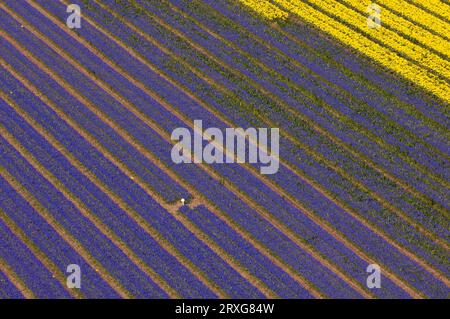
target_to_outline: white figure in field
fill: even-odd
[[[185,199],[183,198],[181,198],[181,202],[184,207],[185,201]]]

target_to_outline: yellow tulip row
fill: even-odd
[[[387,8],[382,8],[381,17],[382,25],[388,26],[394,30],[401,32],[416,40],[423,45],[447,56],[448,58],[450,55],[450,41],[446,40],[440,36],[434,34],[425,29],[422,28],[416,24],[397,15]],[[353,7],[363,12],[366,12],[366,8],[373,3],[373,0],[340,0],[340,1]],[[387,6],[390,1],[386,1],[382,3]]]
[[[276,6],[267,1],[255,0],[238,0],[244,5],[249,7],[255,11],[259,14],[270,20],[277,19],[284,19],[288,17],[288,12],[282,10]]]
[[[448,20],[450,20],[450,6],[442,1],[443,0],[410,0],[410,2],[417,4],[418,4],[432,12],[436,13],[443,17],[444,17]],[[396,0],[390,0],[387,2],[393,2]]]
[[[419,66],[405,59],[389,49],[374,42],[363,36],[359,33],[330,17],[318,11],[314,8],[301,1],[281,0],[272,0],[286,10],[298,16],[307,22],[318,27],[323,31],[338,39],[346,45],[364,54],[383,66],[394,71],[404,77],[439,97],[445,101],[450,103],[450,85],[445,81]],[[368,29],[375,34],[381,30],[378,29]]]
[[[395,50],[407,56],[419,64],[430,68],[447,79],[450,79],[450,62],[429,51],[429,50],[420,46],[401,36],[395,32],[386,28],[370,29],[367,26],[367,15],[361,14],[349,8],[337,1],[333,0],[307,0],[324,11],[334,15],[337,21],[345,21],[355,29],[368,33],[372,39],[375,39]],[[349,0],[349,1],[358,6],[359,0]],[[364,35],[357,33],[360,38]],[[299,0],[295,3],[301,3]],[[385,21],[382,17],[382,23]]]
[[[444,37],[449,38],[450,34],[448,33],[450,32],[448,23],[437,17],[404,0],[386,0],[378,2],[380,5],[398,12],[403,15],[408,19],[432,30]],[[427,0],[423,1],[419,1],[413,1],[413,2],[421,4],[425,7],[427,7],[423,4],[430,2],[436,2],[442,4],[440,1],[433,1]],[[449,16],[450,12],[440,9],[442,16]],[[447,6],[447,10],[449,10],[450,6]],[[373,2],[378,3],[374,0]]]

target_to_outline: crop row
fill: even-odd
[[[19,299],[23,298],[23,294],[20,292],[19,288],[15,286],[7,276],[6,274],[1,271],[0,272],[0,299]]]
[[[300,288],[295,284],[282,279],[287,275],[280,273],[280,269],[264,256],[231,228],[225,223],[203,206],[199,206],[192,210],[183,206],[180,211],[194,221],[198,225],[223,247],[232,253],[236,258],[240,258],[249,268],[256,272],[273,287],[280,287],[280,296],[287,298],[298,297],[304,294],[295,292]],[[390,280],[386,284],[390,287],[385,291],[380,293],[378,297],[397,296],[407,297],[403,291],[393,285]],[[363,281],[363,273],[360,271],[365,267],[364,263],[352,266],[359,271],[361,277],[356,280]],[[308,240],[314,241],[318,239],[322,233],[317,233],[309,238]],[[278,278],[274,277],[277,273]]]
[[[381,5],[391,9],[407,17],[411,21],[419,24],[431,30],[433,30],[440,35],[448,38],[448,26],[446,23],[450,19],[450,15],[449,13],[450,7],[442,1],[438,0],[414,0],[410,1],[400,0],[392,0],[388,1],[384,1]]]
[[[282,10],[276,6],[271,3],[266,1],[262,2],[257,0],[240,0],[242,3],[250,7],[250,8],[254,8],[255,11],[270,20],[277,19],[286,19],[288,15],[288,13],[287,12]]]
[[[124,140],[114,133],[112,129],[100,121],[95,121],[91,119],[95,116],[90,112],[84,109],[73,107],[72,108],[66,107],[65,112],[77,119],[83,127],[90,131],[93,136],[118,157],[148,184],[153,186],[167,202],[173,202],[182,197],[189,198],[188,191],[183,189],[175,183],[152,163],[146,159],[138,152],[128,145]],[[58,92],[54,90],[49,90],[49,96],[52,97]],[[58,99],[64,99],[65,103],[69,103],[68,99],[63,95]],[[95,64],[99,62],[95,60],[88,61]],[[130,88],[124,87],[124,89],[130,90]]]
[[[37,143],[33,138],[37,133],[33,135],[28,135],[22,134],[21,142],[33,153],[40,156],[41,163],[51,165],[52,172],[58,177],[60,181],[72,191],[77,193],[79,197],[87,207],[89,209],[96,212],[96,216],[103,221],[125,241],[142,259],[156,268],[158,272],[163,273],[174,286],[180,289],[188,290],[187,286],[183,287],[179,278],[172,278],[178,275],[183,277],[189,284],[189,290],[193,290],[195,283],[189,283],[190,278],[186,271],[175,262],[172,257],[167,256],[167,252],[164,252],[159,245],[146,234],[134,223],[110,203],[110,200],[100,193],[74,169],[67,166],[60,170],[57,162],[49,163],[50,160],[58,158],[58,154],[51,153],[47,147],[48,156],[43,150],[39,152],[33,145],[47,145],[43,139]],[[95,196],[87,194],[89,189]],[[75,176],[71,178],[70,173]],[[77,181],[83,184],[76,184]]]
[[[333,65],[326,71],[319,74],[326,78],[331,77],[331,81],[343,87],[349,86],[357,86],[359,90],[354,90],[354,94],[376,108],[377,102],[381,111],[388,112],[389,116],[396,120],[404,126],[408,126],[408,118],[413,121],[412,132],[421,133],[416,130],[422,126],[430,126],[441,131],[448,119],[448,114],[441,103],[436,103],[436,98],[432,99],[411,89],[410,85],[381,68],[374,66],[369,59],[360,55],[350,54],[345,46],[322,36],[318,30],[313,26],[306,24],[292,23],[283,25],[283,30],[271,28],[260,23],[261,28],[256,28],[257,32],[265,31],[267,41],[277,43],[279,38],[286,37],[298,45],[304,45],[300,48],[296,47],[287,41],[283,41],[286,54],[294,58],[296,52],[309,52],[310,48],[314,49],[312,59],[317,63],[321,61],[322,65]],[[433,136],[423,133],[423,138],[432,145],[436,142],[449,144],[447,140],[438,136]],[[422,121],[424,125],[413,125],[418,120]],[[364,95],[365,90],[370,88],[372,93]],[[377,99],[384,97],[385,103],[380,103]],[[278,30],[283,36],[275,37]],[[340,76],[342,80],[336,80],[336,76]]]
[[[129,260],[125,254],[112,244],[110,240],[96,228],[92,225],[88,219],[84,216],[52,185],[46,180],[18,154],[10,146],[5,152],[2,158],[2,166],[22,185],[27,189],[64,229],[65,229],[84,247],[88,248],[91,255],[123,286],[134,296],[143,298],[156,297],[165,297],[166,295],[151,279]],[[4,148],[7,145],[5,140]]]
[[[194,211],[187,206],[182,206],[179,211],[186,216],[223,248],[243,264],[247,268],[260,278],[282,298],[312,298],[311,294],[297,282],[293,281],[291,277],[255,248],[241,237],[231,228],[215,216],[204,207],[197,207]]]
[[[213,260],[217,259],[216,257],[209,255],[206,254],[207,258],[203,259],[195,259],[195,262],[200,262],[204,260]],[[233,282],[232,278],[228,278],[223,282],[223,286],[227,286],[228,284],[226,283],[233,283]],[[52,120],[46,119],[44,119],[40,121],[40,122],[46,125],[50,125],[51,121]],[[78,147],[76,147],[72,142],[72,148],[75,154],[77,149],[82,148],[87,148],[82,146]],[[94,208],[96,212],[99,212],[99,207],[95,206],[91,209],[94,210]],[[186,239],[184,240],[177,241],[177,243],[184,242],[182,243],[186,243],[189,241]],[[221,269],[218,273],[226,274],[225,270]],[[84,198],[82,199],[86,202],[89,202],[93,200]],[[215,264],[217,268],[220,264],[219,260],[218,262],[217,260],[214,264]],[[251,287],[246,287],[245,291],[246,289],[249,293],[251,291]],[[218,272],[210,271],[209,272],[210,274],[214,275]],[[38,120],[40,118],[39,114],[34,114]],[[170,236],[171,232],[173,231],[164,232]],[[162,212],[160,212],[160,215],[156,215],[154,216],[166,215]],[[233,286],[238,287],[241,284],[237,283]],[[80,159],[84,159],[87,157],[79,156]],[[55,133],[58,137],[62,134],[60,133]],[[198,252],[200,248],[198,246],[195,251]],[[102,174],[99,174],[104,176],[109,174],[100,173]],[[145,196],[141,196],[141,201],[143,201],[144,197]],[[186,247],[182,246],[179,248],[183,249]],[[108,202],[107,200],[103,199],[101,202],[105,201]],[[64,180],[63,177],[60,177],[61,180]],[[54,166],[51,170],[55,170]],[[97,199],[100,195],[96,195]],[[17,88],[12,90],[17,91]],[[74,187],[75,190],[78,187]],[[144,215],[143,211],[141,215]],[[102,219],[107,218],[102,216],[102,217],[104,218]],[[55,122],[55,126],[56,124],[58,122]],[[197,246],[199,245],[197,242]],[[108,209],[112,210],[111,208]],[[16,65],[16,63],[13,64]],[[80,177],[77,178],[80,179]],[[121,195],[124,196],[124,194]],[[54,157],[56,156],[55,154]],[[99,175],[98,173],[97,176]],[[206,265],[208,264],[203,264]]]
[[[43,164],[48,164],[55,174],[64,174],[60,178],[66,185],[71,186],[72,191],[84,200],[84,204],[92,209],[96,213],[98,217],[108,221],[108,224],[122,236],[128,236],[129,239],[133,239],[138,233],[141,237],[141,241],[136,241],[136,250],[143,254],[155,254],[167,261],[160,260],[155,265],[165,269],[160,271],[168,276],[174,276],[174,272],[170,271],[170,267],[163,267],[167,263],[174,266],[178,264],[170,257],[168,257],[166,252],[162,251],[160,247],[150,240],[147,235],[143,234],[142,229],[125,216],[110,200],[90,183],[76,170],[67,163],[67,159],[56,153]],[[89,153],[91,147],[85,143],[79,148],[76,147],[76,143],[82,143],[82,138],[71,135],[70,128],[60,128],[62,123],[57,122],[51,130],[60,137],[64,135],[75,155],[79,149],[86,149]],[[182,269],[178,268],[175,274],[182,274],[187,282],[190,278],[193,282],[186,283],[185,289],[192,290],[199,285]],[[40,110],[39,114],[35,118],[50,126],[53,122],[49,117],[45,118],[45,105]],[[40,101],[33,100],[27,103],[27,100],[19,100],[20,105],[27,105],[35,107]],[[58,169],[57,163],[52,163],[52,159],[57,159],[65,164],[64,168]],[[33,145],[48,145],[42,137],[40,143],[31,144],[31,150],[34,150]],[[185,281],[174,280],[174,286],[182,286]],[[94,162],[101,163],[101,156],[96,156]],[[83,155],[88,161],[92,156],[88,157],[85,152]],[[103,169],[103,165],[99,165],[96,171]],[[156,256],[145,256],[154,260]],[[67,175],[65,172],[71,172],[73,176]],[[147,251],[149,244],[153,248]],[[142,238],[145,238],[145,246],[143,243]],[[23,141],[32,140],[31,136],[30,138]],[[41,151],[41,156],[46,154]],[[16,88],[14,92],[20,92]],[[67,133],[61,133],[61,129]]]

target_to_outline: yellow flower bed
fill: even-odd
[[[448,36],[448,24],[444,21],[433,16],[402,0],[388,0],[382,2],[381,25],[385,24],[396,30],[408,35],[419,42],[419,45],[414,43],[395,32],[384,27],[372,29],[367,27],[367,15],[359,13],[346,5],[351,5],[359,10],[365,12],[368,5],[376,2],[365,0],[340,0],[344,3],[330,0],[308,0],[322,10],[334,16],[333,18],[323,13],[304,2],[297,0],[238,0],[242,3],[270,20],[277,18],[285,19],[291,13],[296,15],[305,21],[315,26],[356,50],[364,54],[383,66],[394,71],[402,76],[434,94],[445,101],[450,103],[450,86],[445,79],[450,79],[450,62],[429,50],[431,48],[445,55],[449,54],[450,45],[441,35]],[[415,24],[401,17],[397,16],[387,8],[398,11],[411,19],[429,27],[440,35],[435,35]],[[443,79],[423,67],[425,66],[439,74]],[[426,0],[413,0],[420,4]],[[436,7],[440,10],[444,8],[442,4]],[[409,58],[401,57],[395,50]],[[367,36],[361,34],[357,30],[365,32]],[[351,27],[346,26],[343,21],[347,22]],[[381,45],[377,43],[372,39],[379,41]]]
[[[446,40],[442,37],[434,34],[424,29],[418,25],[397,15],[387,8],[395,10],[397,5],[390,6],[391,2],[397,4],[399,1],[383,1],[381,9],[381,23],[405,34],[416,40],[425,46],[433,49],[447,56],[450,56],[450,41]],[[373,0],[342,0],[340,1],[366,13],[366,8],[373,3]]]
[[[367,27],[367,15],[360,14],[357,12],[334,0],[309,0],[309,2],[314,4],[325,11],[333,14],[337,17],[337,21],[344,21],[353,26],[354,29],[364,31],[370,34],[373,38],[407,56],[421,65],[429,67],[439,74],[450,80],[450,62],[434,54],[427,49],[415,44],[396,33],[386,28],[372,29]],[[351,0],[351,2],[357,5],[360,1]],[[381,24],[385,21],[383,17],[383,10],[382,15]],[[363,37],[363,35],[356,33],[358,37]]]
[[[403,0],[386,0],[378,2],[374,1],[371,2],[377,3],[382,6],[393,10],[398,12],[403,15],[410,20],[415,22],[428,28],[438,33],[439,35],[449,37],[449,32],[450,32],[448,23],[419,8],[416,6]],[[428,3],[429,0],[423,1],[413,1],[421,4]],[[443,12],[440,10],[442,16],[449,16],[449,12]],[[440,1],[429,1],[432,2],[436,2],[440,3]]]
[[[329,17],[303,2],[286,0],[274,0],[274,2],[280,5],[286,10],[297,15],[304,20],[316,26],[325,32],[340,40],[340,41],[364,54],[385,67],[394,71],[418,85],[431,92],[445,101],[450,103],[450,87],[447,83],[421,67],[401,57],[394,52],[372,41],[355,31],[334,19]],[[381,29],[371,29],[374,34]],[[423,59],[426,65],[429,65],[426,59]]]
[[[419,4],[430,11],[438,14],[444,17],[449,20],[450,20],[450,7],[449,5],[442,2],[442,0],[411,0],[412,3]],[[396,0],[390,0],[387,2],[393,2]]]
[[[240,2],[249,7],[261,15],[270,20],[277,19],[284,19],[288,17],[288,13],[282,10],[276,6],[265,0],[239,0]]]

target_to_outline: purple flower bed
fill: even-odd
[[[104,194],[67,162],[65,158],[54,149],[36,132],[16,116],[7,123],[12,131],[20,122],[22,131],[18,136],[25,147],[37,157],[58,179],[84,202],[87,207],[93,212],[117,234],[145,261],[149,264],[175,287],[186,293],[198,286],[203,287],[200,283],[196,283],[196,279],[171,256],[165,251],[132,220],[128,217]],[[80,137],[72,137],[68,129],[60,128],[61,132],[55,136],[61,136],[63,129],[68,139],[72,138],[72,144],[73,149],[89,148],[89,146],[79,142]],[[14,116],[14,111],[4,112],[4,121],[7,121],[8,117]],[[39,102],[35,101],[29,105],[38,106]],[[103,172],[106,175],[112,174],[111,170]],[[47,125],[51,125],[51,121],[47,121]],[[58,123],[53,126],[58,129]],[[202,296],[208,293],[204,290]],[[90,157],[84,157],[88,161]],[[19,133],[18,128],[15,133]],[[103,168],[99,166],[98,170]],[[178,276],[184,279],[182,281]]]
[[[194,211],[186,207],[181,207],[180,212],[186,215],[207,233],[219,244],[231,254],[240,261],[264,281],[282,298],[302,298],[311,297],[299,284],[295,282],[283,271],[279,267],[274,265],[271,261],[246,241],[232,229],[206,209],[205,207],[199,206]],[[375,291],[378,297],[385,298],[391,297],[404,298],[409,297],[389,280],[384,285],[384,289],[379,291]],[[361,261],[358,265],[354,265],[355,272],[359,270],[359,276],[358,280],[362,283],[366,280],[362,271],[366,266]],[[317,240],[320,236],[316,235],[311,237],[311,241]]]
[[[235,231],[213,216],[207,209],[202,206],[192,210],[187,206],[182,206],[179,211],[186,216],[228,253],[251,272],[255,276],[261,280],[267,285],[279,296],[283,298],[312,298],[312,295],[280,268],[272,263],[267,257],[263,256],[260,252],[238,235]]]
[[[302,234],[309,229],[315,233],[320,233],[319,229],[315,229],[310,225],[310,221],[301,213],[297,209],[293,207],[280,196],[271,191],[267,186],[248,173],[241,167],[237,165],[214,165],[215,169],[223,176],[230,180],[244,192],[253,198],[270,212],[277,212],[273,213],[298,233]],[[310,185],[293,178],[283,167],[280,173],[275,175],[274,179],[278,180],[285,179],[285,185],[292,185],[296,191],[290,192],[292,196],[315,212],[326,220],[330,221],[330,216],[336,215],[336,211],[345,216],[351,217],[341,209],[312,189]],[[430,239],[415,233],[413,227],[405,225],[397,218],[391,216],[389,224],[382,224],[382,220],[374,218],[371,219],[384,227],[382,229],[395,238],[406,247],[413,249],[416,253],[420,255],[445,271],[446,267],[444,261],[435,261],[436,256],[431,255],[425,248],[434,247],[439,248]],[[327,233],[322,231],[320,238],[326,242],[330,240]],[[331,255],[338,245],[330,242],[330,247],[329,252]],[[369,203],[368,209],[378,208],[376,206]],[[323,245],[319,250],[325,253],[327,250]],[[343,220],[337,225],[348,223]],[[307,239],[311,235],[302,235]],[[445,256],[445,250],[440,253]],[[302,227],[300,224],[307,223]],[[336,225],[335,221],[331,225]],[[348,260],[348,255],[344,260]],[[343,232],[348,235],[350,233]]]
[[[86,203],[92,204],[92,210],[97,212],[97,214],[101,216],[103,220],[112,218],[105,217],[105,215],[101,215],[101,211],[100,207],[105,205],[101,203],[108,203],[109,201],[104,195],[102,196],[98,195],[94,198],[84,195],[84,197],[79,196]],[[230,284],[230,283],[234,283],[235,289],[239,289],[242,284],[239,282],[243,279],[239,279],[237,282],[234,278],[237,274],[233,274],[228,277],[229,278],[225,277],[226,272],[223,268],[219,271],[215,270],[216,271],[209,271],[206,273],[213,275],[216,273],[221,273],[224,279],[221,286],[226,286]],[[76,174],[81,175],[75,169],[66,167],[60,170],[62,175],[57,175],[58,178],[64,182],[67,182],[67,177],[65,173],[70,170],[72,174]],[[39,142],[33,141],[31,137],[24,138],[24,143],[27,144],[29,149],[37,148],[33,145],[42,145],[46,143],[44,139]],[[90,185],[89,181],[88,181],[82,176],[76,176],[75,181],[81,180],[83,185]],[[212,255],[210,251],[204,260],[214,260],[218,258]],[[57,154],[53,154],[49,153],[53,156],[50,156],[51,159],[60,158],[63,160],[62,156]],[[52,121],[49,119],[43,118],[40,122],[49,124]],[[244,291],[250,292],[252,288],[248,286],[241,289]],[[110,207],[104,208],[105,212],[112,211],[115,210]],[[49,166],[48,168],[54,172],[57,170],[55,166]],[[74,191],[79,191],[80,185],[73,186]],[[73,149],[74,148],[80,149],[84,147],[78,146],[78,147],[72,144]],[[215,261],[216,267],[221,263],[217,260]],[[164,234],[170,235],[171,231],[167,232],[167,229]],[[198,252],[199,248],[198,247],[192,251]],[[117,213],[112,213],[112,216],[119,214],[119,212],[115,212]],[[117,226],[117,230],[120,231],[121,227]],[[41,114],[36,114],[37,117],[41,117]],[[165,214],[161,212],[161,215],[167,215]],[[58,137],[60,134],[55,133]],[[165,227],[168,225],[160,225]],[[181,246],[181,248],[185,248],[185,246]],[[91,202],[96,201],[96,204]],[[184,243],[188,242],[185,239]],[[162,262],[158,262],[157,265],[158,265]],[[259,295],[254,295],[255,298]],[[225,267],[223,264],[221,268]],[[18,91],[16,88],[14,91]],[[230,293],[234,293],[231,290]],[[55,122],[55,127],[57,124]],[[230,272],[230,269],[227,270]],[[127,236],[130,237],[131,235]]]
[[[14,272],[30,289],[37,297],[42,299],[65,298],[70,298],[68,291],[63,287],[61,283],[52,278],[52,274],[44,266],[10,230],[0,219],[0,258],[10,266]]]
[[[69,264],[75,264],[79,265],[82,271],[82,292],[85,297],[90,298],[116,298],[119,296],[81,256],[60,237],[56,232],[4,179],[0,177],[0,209],[10,217],[27,235],[32,242],[64,273]]]
[[[353,225],[355,229],[352,229],[354,235],[349,238],[370,255],[374,256],[393,271],[397,273],[404,278],[411,278],[407,281],[415,286],[426,291],[426,294],[444,296],[446,289],[445,285],[421,269],[407,258],[399,253],[380,238],[372,233],[369,229],[362,229],[346,216],[342,216],[342,220],[347,220],[347,224]],[[232,199],[233,195],[224,190],[220,197],[216,197],[215,204],[222,209],[235,221],[254,235],[260,241],[276,253],[282,256],[286,256],[284,260],[292,266],[296,264],[291,264],[293,251],[284,244],[280,247],[273,244],[278,241],[274,235],[285,237],[260,219],[255,212],[240,202]],[[217,196],[214,187],[216,183],[211,180],[201,182],[199,174],[196,174],[200,191],[208,197]],[[194,175],[193,169],[188,172],[190,176]],[[185,167],[183,171],[187,171]]]
[[[9,279],[4,273],[0,272],[0,299],[23,299],[24,297],[20,291]]]
[[[70,233],[87,249],[92,256],[98,260],[107,271],[134,296],[138,298],[168,297],[147,275],[142,272],[116,247],[85,218],[75,208],[68,200],[64,198],[60,192],[51,185],[36,171],[19,156],[2,137],[0,145],[0,150],[2,153],[0,160],[1,165],[11,173],[26,189],[33,194],[36,198],[65,229],[70,229]]]
[[[41,71],[30,74],[30,80],[41,88],[52,99],[64,105],[63,111],[70,115],[75,119],[91,134],[109,150],[148,184],[153,186],[156,192],[160,193],[166,201],[171,202],[177,201],[181,197],[190,198],[189,193],[179,185],[175,183],[163,172],[121,138],[107,125],[85,108],[77,105],[73,105],[73,100],[67,97],[71,95],[66,92],[56,83]],[[32,50],[37,49],[38,45],[35,38],[31,37],[26,37],[22,43],[37,44],[32,47]],[[92,88],[80,87],[81,92],[85,92],[90,91],[89,98],[97,93]],[[20,57],[27,69],[30,64],[20,53],[16,57]],[[51,53],[48,55],[37,55],[47,57],[46,61],[50,62],[55,57]],[[82,79],[76,78],[74,83],[83,83]],[[49,79],[43,85],[42,78]],[[99,63],[95,59],[90,62]],[[56,64],[54,60],[50,65]],[[6,42],[5,45],[11,48]]]
[[[392,247],[379,237],[374,234],[368,229],[362,226],[348,215],[343,213],[338,207],[329,204],[323,198],[316,201],[321,205],[317,213],[321,214],[326,220],[331,220],[337,223],[332,223],[365,251],[391,268],[394,272],[398,272],[402,276],[411,277],[413,282],[420,285],[431,281],[435,283],[437,287],[442,287],[443,284],[425,272],[418,266],[407,258],[399,253]],[[255,221],[251,220],[258,215],[248,216],[249,209],[242,206],[243,204],[227,191],[217,182],[207,176],[194,165],[185,164],[187,165],[176,165],[173,167],[179,175],[188,181],[195,181],[196,188],[216,205],[225,211],[236,220],[240,222],[242,226],[246,228],[250,225],[254,225]],[[156,155],[165,160],[170,161],[170,158],[166,152],[157,152]],[[266,229],[267,225],[260,225],[260,229]],[[164,150],[166,147],[159,147],[158,150]],[[430,290],[435,291],[435,286]],[[163,140],[162,144],[167,144]],[[303,195],[300,192],[298,196]]]
[[[202,270],[232,298],[264,298],[264,295],[253,286],[230,266],[201,241],[197,239],[194,235],[179,222],[160,213],[158,222],[168,229],[166,239],[173,244],[188,258]]]
[[[20,292],[18,288],[14,286],[14,285],[9,279],[6,275],[1,272],[0,273],[0,299],[22,299],[23,297],[22,293]]]
[[[247,173],[239,166],[215,165],[216,170],[239,187],[271,212],[280,220],[304,238],[311,238],[315,234],[319,234],[318,239],[312,243],[320,251],[338,264],[344,263],[343,269],[354,271],[354,276],[358,276],[358,272],[352,268],[355,256],[336,242],[325,232],[307,218],[299,211],[269,190],[266,186]],[[362,239],[369,230],[355,222],[353,218],[331,203],[304,188],[296,197],[301,202],[311,206],[314,212],[319,215],[353,241],[363,246]],[[443,260],[437,260],[436,256],[432,256],[420,246],[413,245],[420,242],[425,248],[437,246],[432,241],[417,234],[412,227],[408,228],[400,228],[396,225],[387,224],[384,229],[406,247],[411,247],[415,253],[428,260],[432,260],[433,264],[444,272],[448,270],[445,260],[445,251],[440,252]],[[409,275],[415,276],[413,271],[418,271],[422,267],[415,266]],[[275,174],[281,178],[287,175]],[[398,265],[393,270],[397,272]],[[389,247],[394,251],[397,251],[393,247]],[[379,258],[379,254],[373,255]]]

